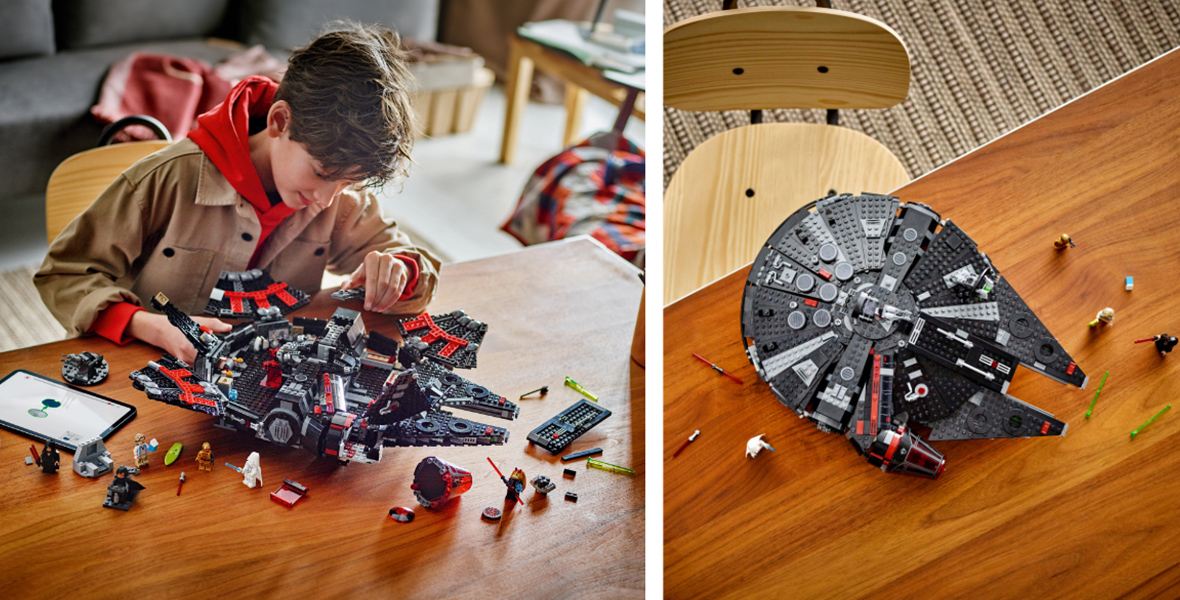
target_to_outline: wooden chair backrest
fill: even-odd
[[[790,108],[850,109],[855,108],[887,108],[905,100],[910,82],[909,56],[903,42],[889,27],[873,19],[845,11],[805,7],[753,7],[710,13],[676,23],[664,31],[664,103],[675,108],[694,111],[755,110]]]
[[[117,144],[96,148],[73,155],[61,163],[53,172],[48,183],[46,194],[47,235],[50,244],[69,223],[89,206],[122,172],[141,159],[168,146],[171,142],[161,141],[146,141]]]

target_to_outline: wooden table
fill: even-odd
[[[162,445],[138,481],[147,486],[128,513],[101,508],[111,474],[91,481],[73,473],[70,455],[62,453],[62,471],[53,477],[23,463],[30,441],[4,431],[0,459],[5,479],[0,501],[0,592],[5,597],[266,597],[485,598],[489,596],[642,598],[644,583],[644,449],[643,374],[628,358],[642,286],[634,268],[590,238],[575,238],[493,258],[445,266],[431,314],[462,308],[490,325],[475,369],[460,374],[510,398],[548,383],[547,397],[519,400],[520,418],[511,422],[473,414],[475,420],[508,427],[511,437],[507,445],[487,447],[386,448],[382,462],[339,467],[299,449],[286,449],[216,428],[207,416],[150,400],[133,389],[127,375],[160,353],[138,342],[120,348],[95,338],[71,340],[0,354],[0,372],[19,368],[60,376],[60,354],[88,349],[105,354],[111,365],[110,377],[94,391],[138,406],[138,417],[106,442],[117,464],[131,464],[132,436],[141,431]],[[636,469],[634,478],[586,468],[584,461],[575,462],[576,480],[563,479],[560,458],[527,444],[527,432],[582,397],[562,384],[567,374],[597,393],[613,415],[570,446],[570,451],[602,446],[604,460]],[[426,456],[438,456],[472,471],[472,490],[435,511],[418,506],[410,489],[415,465]],[[504,488],[485,457],[503,469],[522,468],[530,478],[543,473],[559,485],[546,502],[527,489],[524,501],[497,523],[479,517],[485,506],[504,507]],[[259,451],[265,485],[252,491],[224,463],[242,464],[250,451]],[[308,486],[309,494],[290,510],[268,499],[286,477]],[[340,304],[321,291],[298,315],[326,317]],[[211,442],[217,465],[212,473],[197,472],[194,456],[203,441]],[[368,328],[396,336],[393,318],[362,313]],[[413,506],[417,518],[407,525],[391,521],[387,514],[392,506]],[[178,440],[186,447],[177,464],[163,466],[163,452]],[[181,496],[175,495],[180,471],[188,473]],[[566,490],[580,494],[578,503],[564,501]]]
[[[1071,425],[1065,438],[934,443],[947,458],[947,470],[938,481],[886,475],[869,466],[842,436],[822,433],[778,403],[743,355],[738,307],[748,267],[665,309],[665,590],[669,598],[1101,598],[1177,597],[1180,587],[1180,416],[1172,409],[1132,441],[1128,433],[1180,395],[1180,353],[1161,359],[1149,344],[1133,345],[1134,340],[1165,332],[1180,334],[1180,297],[1176,296],[1180,234],[1180,52],[1175,51],[896,191],[902,201],[926,203],[966,230],[1092,379],[1084,392],[1020,368],[1008,394],[1046,409]],[[746,439],[762,433],[777,450],[748,460],[743,454]],[[1117,310],[1114,328],[1093,331],[1085,326],[1104,305]],[[740,387],[692,358],[698,352],[745,380]],[[1105,370],[1111,373],[1090,420],[1083,417]],[[1064,231],[1074,238],[1078,247],[1057,254],[1051,244]],[[671,452],[696,428],[701,437],[674,460]],[[1123,291],[1127,274],[1135,277],[1134,292]]]
[[[500,158],[501,163],[509,164],[514,160],[516,141],[516,130],[529,97],[534,68],[551,74],[566,83],[565,104],[567,112],[565,128],[562,140],[562,149],[575,143],[587,92],[591,93],[622,108],[627,101],[629,87],[603,78],[603,70],[588,66],[571,56],[520,36],[514,32],[509,35],[508,75],[505,87],[506,111]],[[630,114],[645,120],[644,95],[640,93]]]

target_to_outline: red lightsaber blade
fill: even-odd
[[[693,352],[693,356],[699,360],[709,365],[714,370],[739,384],[743,384],[743,381],[735,376],[727,372],[722,368],[701,356]]]

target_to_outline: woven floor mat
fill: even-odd
[[[889,109],[840,111],[840,125],[865,133],[886,145],[901,161],[911,178],[916,178],[1180,45],[1180,0],[832,0],[832,7],[872,17],[891,27],[905,43],[910,55],[912,78],[907,100]],[[664,186],[693,148],[721,131],[749,124],[749,112],[687,112],[664,107]],[[664,26],[721,8],[721,0],[664,0]],[[764,110],[764,122],[826,122],[823,110]],[[801,0],[739,0],[738,6],[816,6]]]
[[[40,266],[36,265],[20,269],[0,272],[0,352],[61,340],[67,336],[64,328],[55,320],[42,301],[33,283],[33,275]]]

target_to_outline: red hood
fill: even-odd
[[[232,88],[224,101],[197,119],[197,128],[188,135],[205,153],[238,193],[247,199],[261,213],[268,212],[272,208],[257,172],[250,158],[249,145],[249,121],[252,116],[265,116],[272,104],[278,84],[264,76],[252,76],[244,79]]]

